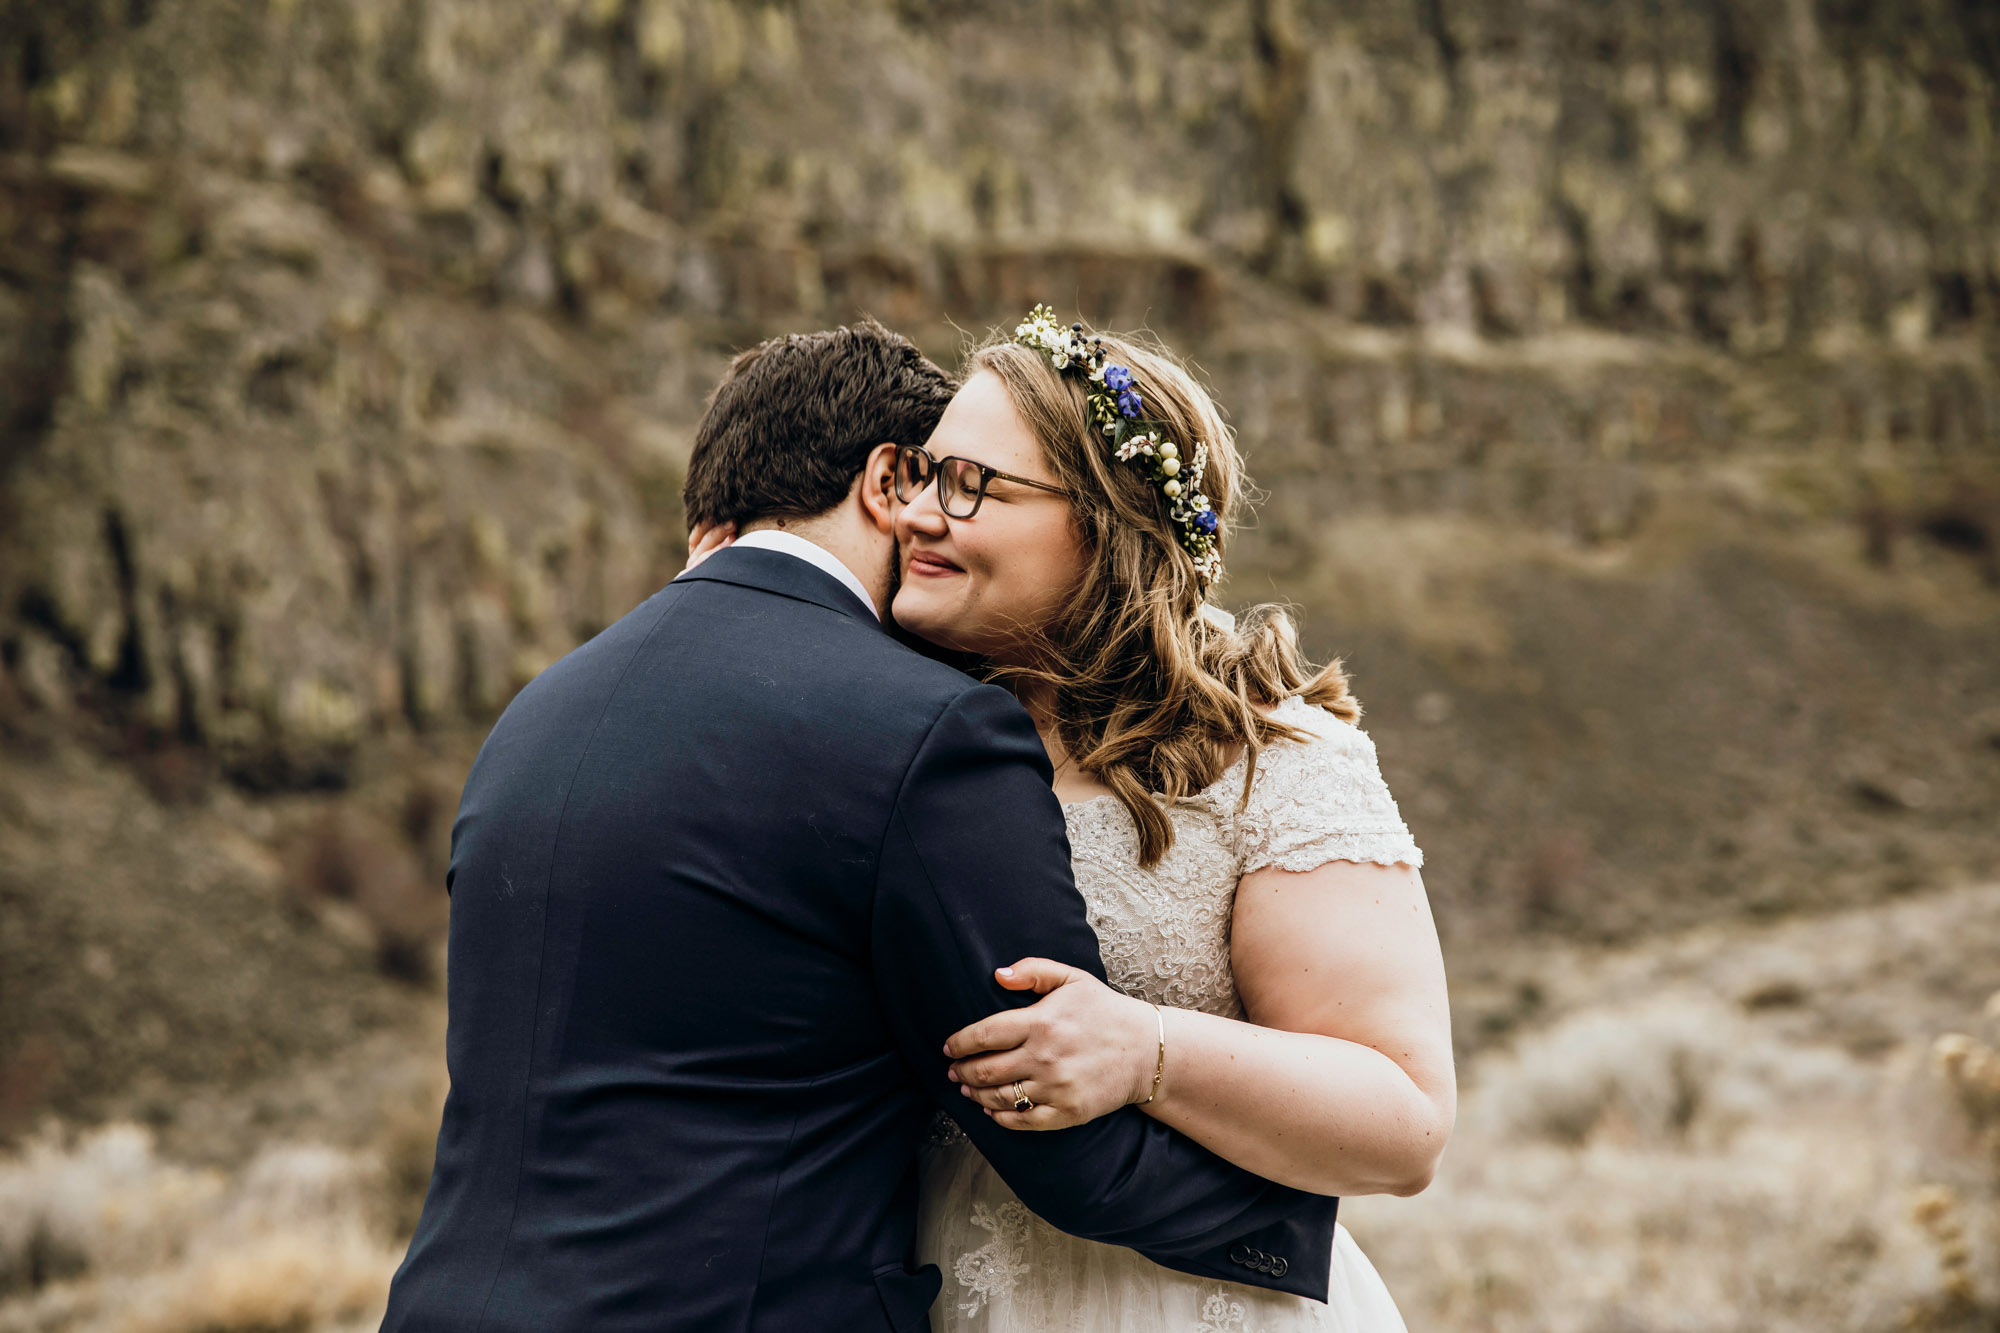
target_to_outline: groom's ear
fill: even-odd
[[[859,479],[859,497],[865,513],[876,528],[885,535],[893,535],[893,520],[896,507],[893,485],[898,445],[884,442],[870,451]]]

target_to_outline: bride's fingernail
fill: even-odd
[[[954,1083],[959,1083],[963,1081],[954,1069],[948,1069],[947,1074],[949,1080]]]
[[[1015,971],[1010,967],[1003,967],[998,969],[998,975],[1004,977],[1012,977]]]

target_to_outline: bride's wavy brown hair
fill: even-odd
[[[1152,867],[1171,849],[1175,832],[1163,806],[1216,783],[1239,751],[1247,750],[1246,799],[1262,746],[1278,739],[1304,739],[1302,732],[1261,712],[1295,695],[1347,722],[1361,714],[1338,661],[1316,668],[1303,654],[1287,611],[1269,603],[1244,612],[1230,629],[1203,615],[1204,588],[1196,567],[1175,536],[1160,489],[1135,467],[1115,460],[1107,438],[1088,423],[1086,391],[1079,376],[1053,370],[1048,358],[997,333],[973,351],[967,374],[990,370],[1000,380],[1062,487],[1087,554],[1086,567],[1063,612],[1031,636],[1024,665],[989,666],[991,676],[1049,697],[1056,734],[1077,765],[1109,786],[1137,824],[1141,866]],[[1144,416],[1161,424],[1187,459],[1198,441],[1209,444],[1209,462],[1200,483],[1221,520],[1216,540],[1225,554],[1246,481],[1232,434],[1209,395],[1173,355],[1148,338],[1101,335],[1109,363],[1127,365],[1144,402]]]

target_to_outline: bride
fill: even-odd
[[[1133,1102],[1224,1158],[1278,1182],[1327,1195],[1418,1192],[1430,1181],[1454,1120],[1455,1093],[1443,964],[1418,869],[1423,858],[1398,814],[1339,668],[1308,665],[1284,611],[1262,606],[1235,623],[1204,601],[1219,574],[1243,480],[1230,432],[1207,394],[1163,348],[1059,324],[1041,307],[1017,329],[982,346],[926,449],[902,449],[895,478],[902,581],[892,607],[898,624],[1012,687],[1035,719],[1053,764],[1076,870],[1114,989],[1046,960],[1021,960],[1000,979],[1043,998],[979,1022],[952,1037],[953,1077],[1004,1128],[1057,1131]],[[932,1314],[936,1333],[1270,1333],[1307,1329],[1375,1333],[1404,1327],[1388,1291],[1344,1227],[1338,1230],[1329,1303],[1162,1270],[1126,1249],[1068,1237],[1031,1215],[961,1134],[941,1130],[925,1160],[919,1261],[939,1264],[946,1282]],[[1231,1259],[1269,1273],[1281,1260],[1246,1249]]]

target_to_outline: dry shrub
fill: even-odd
[[[1722,1141],[1764,1104],[1797,1091],[1830,1088],[1853,1080],[1847,1062],[1833,1053],[1782,1047],[1762,1038],[1729,1006],[1697,999],[1670,999],[1634,1010],[1586,1013],[1524,1039],[1482,1079],[1487,1114],[1509,1133],[1577,1147],[1596,1136],[1634,1142]]]
[[[386,1105],[379,1116],[371,1142],[383,1171],[382,1218],[390,1234],[407,1235],[415,1230],[431,1178],[448,1079],[443,1064],[437,1064],[432,1075]]]
[[[447,777],[433,771],[414,773],[397,810],[397,820],[404,838],[421,863],[424,874],[432,885],[441,884],[449,859],[451,826],[463,777],[462,765],[452,764]]]
[[[1557,830],[1537,839],[1510,877],[1525,927],[1560,925],[1573,921],[1576,906],[1584,894],[1595,859],[1587,840],[1574,830]]]
[[[39,1140],[14,1162],[0,1162],[0,1254],[15,1275],[14,1301],[0,1300],[0,1331],[64,1329],[87,1333],[218,1333],[230,1330],[300,1329],[378,1313],[397,1259],[396,1249],[378,1221],[383,1170],[373,1159],[319,1145],[286,1145],[263,1151],[232,1179],[214,1170],[190,1170],[158,1159],[146,1130],[124,1124],[96,1131],[66,1148],[51,1135]],[[37,1252],[62,1256],[56,1268],[35,1266]]]
[[[130,1290],[124,1313],[110,1324],[122,1333],[206,1333],[210,1331],[295,1329],[356,1316],[382,1303],[396,1257],[356,1225],[321,1230],[287,1231],[247,1239],[226,1249],[209,1251],[189,1264]]]
[[[1937,1068],[1960,1103],[1975,1134],[1980,1137],[1988,1151],[2000,1158],[2000,1050],[1973,1036],[1955,1033],[1942,1036],[1933,1047]],[[1988,1022],[2000,1028],[2000,991],[1986,1005]]]
[[[427,984],[434,979],[433,955],[447,918],[447,899],[431,883],[400,832],[345,805],[332,805],[294,841],[287,858],[292,879],[306,904],[331,928],[374,950],[384,973],[417,984]]]
[[[151,733],[140,731],[126,739],[126,753],[133,775],[158,802],[170,806],[195,804],[204,796],[212,780],[211,757],[201,749],[165,740]]]
[[[1975,1034],[1953,1033],[1940,1037],[1933,1046],[1933,1066],[1961,1114],[1971,1168],[1961,1160],[1953,1181],[1930,1183],[1913,1193],[1910,1215],[1935,1246],[1941,1285],[1937,1295],[1916,1304],[1908,1320],[1912,1328],[1945,1330],[2000,1327],[2000,1294],[1991,1293],[1991,1284],[2000,1283],[2000,1049]],[[1985,1005],[1988,1027],[2000,1032],[2000,995],[1998,991]],[[1944,1175],[1953,1163],[1934,1159],[1930,1169]]]
[[[1493,1115],[1513,1133],[1579,1146],[1605,1125],[1652,1140],[1685,1134],[1699,1110],[1708,1085],[1727,1054],[1708,1014],[1692,1010],[1670,1010],[1642,1015],[1592,1014],[1543,1032],[1521,1043],[1513,1060],[1495,1072],[1489,1096]]]
[[[1989,582],[2000,586],[2000,488],[1990,484],[1982,485],[1968,478],[1959,478],[1952,495],[1929,508],[1919,519],[1919,529],[1936,544],[1975,561]]]
[[[169,1263],[179,1257],[190,1230],[213,1210],[224,1187],[220,1173],[190,1170],[161,1163],[154,1157],[150,1133],[134,1125],[115,1125],[89,1134],[67,1147],[53,1131],[30,1140],[16,1160],[0,1167],[0,1294],[34,1288],[91,1270],[133,1270]]]
[[[58,1048],[45,1037],[32,1033],[21,1040],[13,1050],[0,1058],[0,1134],[10,1134],[25,1127],[63,1067]]]

